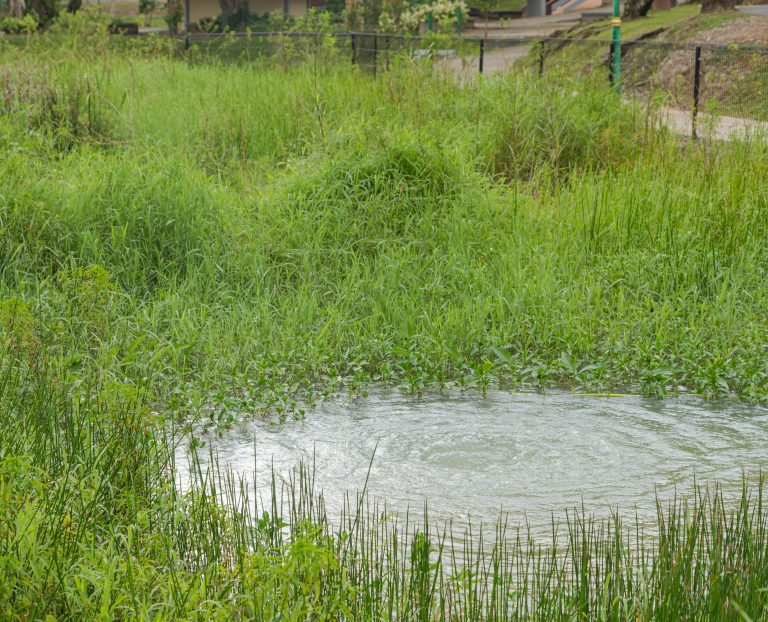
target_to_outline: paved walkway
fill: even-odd
[[[700,113],[697,120],[697,137],[718,140],[747,139],[758,137],[768,139],[768,122],[729,116],[711,115]],[[523,44],[494,49],[494,42],[490,39],[484,57],[484,75],[491,75],[511,69],[515,61],[525,56],[529,48],[528,44]],[[664,107],[661,111],[661,122],[674,133],[686,136],[692,136],[692,116],[690,111]],[[441,63],[448,71],[454,73],[462,83],[472,82],[478,74],[478,58],[475,56],[468,58],[455,57],[446,59]]]
[[[744,13],[756,15],[768,16],[768,5],[743,5],[741,6],[735,6],[736,10]]]
[[[711,115],[700,113],[697,119],[697,135],[701,138],[706,138],[718,140],[768,138],[768,122],[729,116]],[[674,133],[688,136],[692,135],[692,115],[690,111],[676,109],[663,106],[661,110],[661,122]]]
[[[484,35],[487,30],[488,38],[550,36],[555,32],[564,30],[581,23],[582,12],[573,12],[565,14],[537,17],[530,17],[499,21],[489,21],[487,24],[481,20],[473,20],[473,27],[465,30],[464,34],[474,37]]]

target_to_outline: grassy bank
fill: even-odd
[[[766,23],[763,18],[734,11],[702,14],[699,6],[689,4],[662,11],[652,11],[644,18],[624,21],[621,28],[622,48],[622,87],[626,96],[643,98],[654,92],[669,106],[687,110],[692,109],[695,66],[694,44],[702,44],[699,109],[709,113],[761,120],[768,119],[768,111],[762,95],[768,87],[768,73],[765,68],[766,46]],[[607,76],[609,49],[607,45],[611,38],[610,19],[575,26],[558,34],[563,37],[581,40],[584,44],[570,45],[554,42],[544,43],[543,51],[545,67],[569,67],[572,72],[602,71]],[[721,49],[710,49],[713,44]],[[681,49],[680,44],[691,46]]]
[[[98,372],[100,380],[135,383],[151,377],[153,391],[164,404],[178,392],[199,405],[212,400],[211,390],[256,396],[285,388],[285,394],[338,381],[396,383],[416,390],[447,385],[561,384],[662,393],[679,390],[762,399],[766,394],[765,337],[765,148],[760,145],[682,144],[653,130],[648,110],[621,105],[600,80],[575,82],[558,75],[490,80],[463,89],[418,67],[397,69],[377,80],[347,69],[243,67],[194,66],[165,59],[98,57],[85,67],[76,60],[51,63],[21,54],[6,61],[7,102],[2,137],[3,296],[7,331],[21,330],[10,321],[23,308],[25,337],[43,345],[68,379]]]
[[[426,65],[397,64],[377,80],[334,59],[337,52],[326,41],[319,52],[292,46],[272,64],[225,66],[174,60],[157,47],[116,54],[94,39],[34,40],[26,50],[3,49],[0,100],[0,326],[4,348],[0,394],[0,552],[3,619],[274,619],[278,610],[291,619],[515,619],[569,618],[670,619],[765,615],[765,510],[755,496],[730,510],[711,497],[694,512],[660,508],[659,542],[632,543],[632,532],[573,523],[565,562],[546,548],[537,553],[496,549],[482,567],[500,582],[487,592],[471,572],[444,571],[428,551],[440,538],[394,532],[374,514],[352,512],[346,529],[327,528],[308,488],[285,515],[292,537],[281,529],[278,507],[227,509],[213,502],[217,493],[235,494],[225,479],[208,481],[207,490],[181,497],[173,490],[170,424],[206,415],[218,426],[263,409],[299,415],[302,402],[336,390],[387,382],[416,392],[450,386],[566,386],[665,394],[682,390],[760,400],[766,397],[766,221],[768,153],[763,144],[688,144],[654,130],[651,110],[624,105],[603,83],[559,75],[503,77],[460,87]]]
[[[0,616],[5,620],[376,620],[765,620],[768,573],[768,517],[763,502],[764,481],[745,486],[741,498],[725,500],[717,490],[693,490],[689,499],[659,505],[656,524],[645,524],[617,511],[611,519],[595,520],[582,508],[553,526],[552,539],[536,540],[514,518],[459,534],[447,526],[393,516],[364,497],[350,498],[340,521],[330,524],[308,470],[298,470],[289,484],[272,483],[272,490],[252,490],[225,471],[199,471],[195,491],[180,496],[175,490],[171,449],[140,403],[116,399],[112,392],[95,401],[72,399],[41,366],[27,375],[6,365],[0,373],[0,564]]]

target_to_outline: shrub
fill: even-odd
[[[422,4],[414,5],[402,13],[400,21],[402,27],[408,30],[414,30],[418,29],[419,25],[427,21],[429,13],[432,13],[434,25],[438,27],[438,29],[445,30],[456,25],[457,21],[457,11],[464,15],[468,15],[468,8],[463,0],[437,0],[431,4]]]
[[[139,0],[139,4],[138,8],[140,14],[145,15],[153,13],[157,9],[157,4],[156,0]]]
[[[28,12],[34,14],[42,25],[48,25],[59,15],[60,9],[59,0],[28,0],[27,5]]]
[[[166,13],[165,18],[166,23],[171,34],[177,34],[179,31],[179,27],[183,19],[183,8],[181,0],[167,0],[165,6]]]
[[[74,13],[66,12],[59,15],[49,28],[49,34],[55,37],[64,38],[72,47],[81,53],[88,53],[94,50],[105,50],[109,34],[109,28],[113,18],[99,6],[88,6]]]
[[[28,14],[23,17],[6,17],[0,20],[0,31],[9,34],[26,34],[31,33],[37,30],[39,26],[38,22],[34,15]]]

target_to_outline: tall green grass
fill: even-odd
[[[483,388],[495,383],[622,389],[661,395],[679,388],[712,396],[733,393],[759,401],[766,393],[765,338],[765,147],[761,144],[682,144],[655,128],[654,113],[622,104],[601,82],[521,75],[462,86],[420,64],[394,67],[376,80],[345,65],[303,63],[289,70],[260,65],[189,65],[171,59],[108,55],[87,62],[67,57],[42,70],[32,56],[7,54],[10,96],[2,119],[2,178],[3,298],[20,297],[32,315],[36,334],[61,353],[65,366],[72,359],[119,382],[152,377],[164,403],[174,394],[194,410],[223,385],[229,397],[258,395],[243,408],[253,410],[317,386],[394,382],[415,391],[446,385]],[[107,281],[78,287],[106,288],[110,297],[94,329],[67,289],[70,275],[91,268],[105,271]],[[78,131],[49,110],[48,91],[78,111],[79,124],[97,129]],[[85,112],[78,94],[86,82],[92,87]]]
[[[459,619],[764,619],[766,572],[762,482],[748,488],[735,506],[713,490],[659,509],[657,525],[644,533],[624,516],[605,522],[578,513],[550,543],[530,542],[529,533],[504,526],[461,540],[426,522],[391,518],[363,496],[351,500],[340,522],[331,524],[306,470],[286,490],[248,491],[226,470],[198,471],[194,491],[181,495],[174,483],[175,424],[205,415],[220,427],[265,409],[299,417],[304,401],[385,381],[416,393],[448,386],[483,390],[492,384],[626,389],[660,396],[682,390],[763,400],[766,394],[766,150],[764,144],[684,144],[655,128],[652,112],[625,105],[599,81],[522,74],[461,85],[424,63],[396,63],[377,80],[351,67],[309,57],[297,66],[188,64],[159,48],[114,53],[100,44],[83,49],[66,39],[31,40],[26,49],[3,48],[0,105],[0,551],[0,619]]]
[[[183,495],[177,491],[172,434],[151,424],[140,398],[114,387],[94,397],[92,388],[63,387],[44,369],[42,357],[32,372],[5,364],[0,373],[0,550],[0,615],[5,620],[221,620],[244,619],[273,620],[765,620],[768,575],[768,518],[763,501],[764,479],[744,485],[741,496],[725,497],[720,489],[693,489],[692,496],[658,504],[655,525],[617,511],[608,519],[595,519],[583,508],[552,524],[551,537],[538,536],[514,517],[501,517],[496,525],[471,525],[462,531],[428,521],[426,507],[421,519],[392,514],[361,492],[330,515],[313,483],[313,469],[298,468],[290,480],[258,491],[218,465],[204,470],[192,453],[191,485]]]

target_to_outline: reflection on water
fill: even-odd
[[[237,473],[252,481],[255,466],[258,486],[266,493],[272,465],[283,480],[299,462],[315,463],[317,488],[322,489],[331,515],[340,505],[344,491],[356,492],[363,486],[375,450],[367,491],[394,510],[420,509],[427,499],[431,518],[496,521],[500,511],[508,512],[511,523],[527,519],[532,524],[546,524],[552,515],[582,504],[591,512],[604,515],[611,508],[648,513],[653,509],[656,490],[662,498],[671,497],[675,489],[688,494],[694,480],[703,483],[714,480],[737,490],[744,471],[753,476],[767,464],[768,409],[732,402],[713,403],[694,398],[667,399],[577,397],[570,394],[512,394],[491,391],[485,398],[476,394],[431,396],[417,399],[390,393],[328,404],[307,413],[306,420],[275,424],[255,422],[222,436],[203,436],[208,448],[217,452],[221,466],[228,464]],[[181,446],[177,460],[183,481],[188,452]]]

